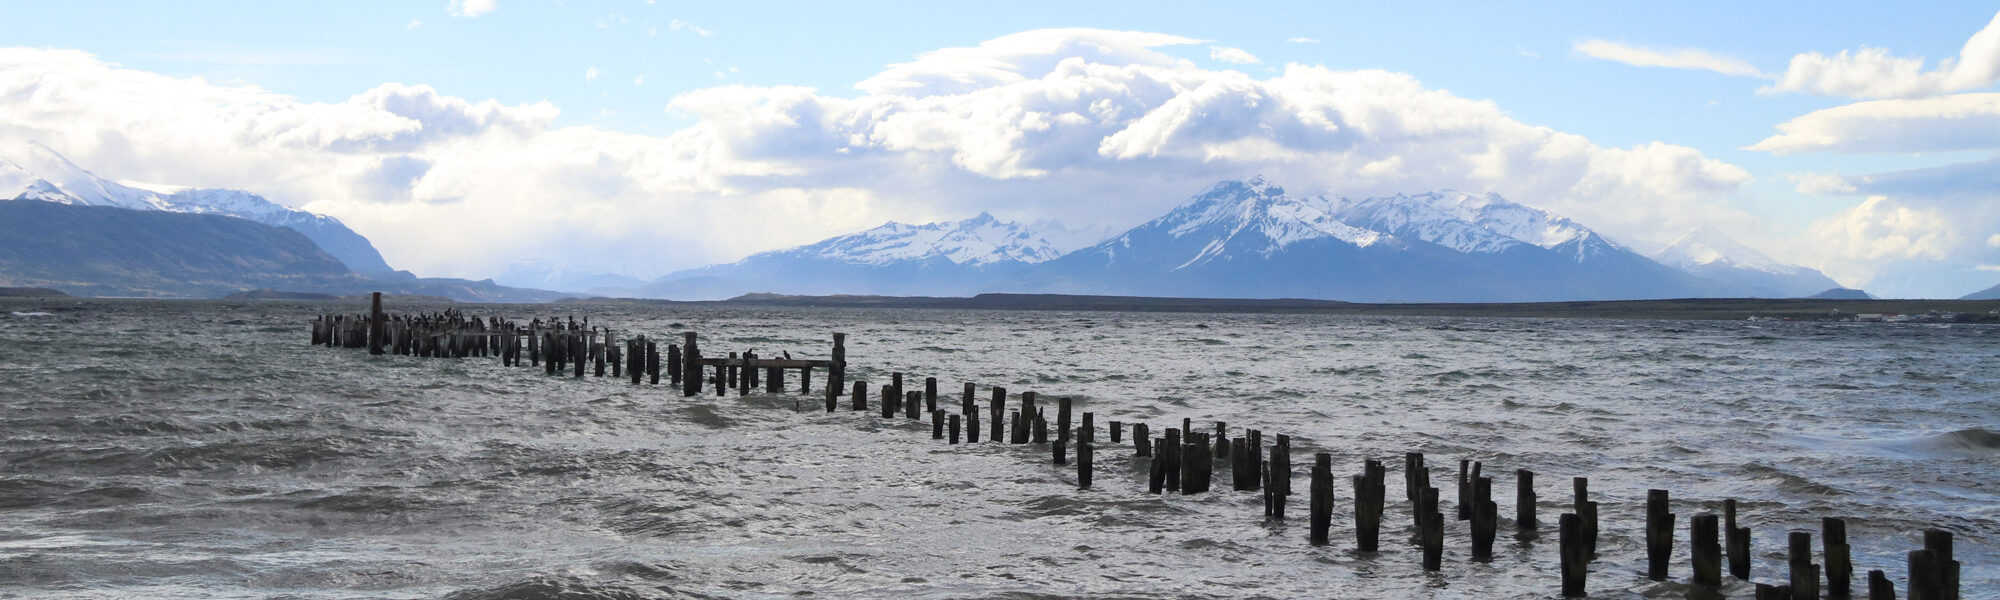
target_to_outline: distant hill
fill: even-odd
[[[2000,284],[1996,284],[1995,286],[1967,295],[1961,298],[1965,300],[2000,300]]]
[[[334,218],[280,205],[253,193],[238,190],[193,188],[182,186],[113,181],[82,168],[46,146],[32,142],[15,155],[19,163],[0,158],[0,200],[17,199],[76,205],[102,206],[139,210],[232,216],[297,231],[352,270],[364,274],[379,274],[393,271],[369,241]]]
[[[540,302],[561,297],[555,292],[502,287],[487,281],[418,278],[398,271],[370,277],[354,272],[297,231],[224,215],[132,210],[122,208],[33,201],[0,201],[0,286],[47,288],[82,296],[215,298],[255,289],[342,295],[379,291],[402,294],[438,296],[470,301]]]
[[[1855,300],[1870,300],[1875,298],[1861,290],[1848,288],[1834,287],[1806,297],[1812,299]]]
[[[1668,266],[1727,285],[1732,296],[1772,298],[1806,297],[1842,287],[1816,269],[1779,262],[1714,230],[1701,228],[1684,236],[1651,257],[1657,261]]]
[[[15,298],[24,297],[64,297],[69,295],[60,291],[46,288],[26,287],[0,287],[0,297],[11,297]]]

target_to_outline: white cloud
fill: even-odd
[[[1994,234],[1988,237],[1986,243],[1989,248],[2000,248],[2000,234]]]
[[[1940,152],[2000,149],[2000,93],[1968,93],[1922,99],[1865,101],[1812,112],[1778,125],[1779,133],[1746,148],[1780,154],[1807,152],[1880,153],[1887,152]]]
[[[1985,87],[2000,79],[2000,13],[1967,40],[1956,59],[1942,59],[1935,68],[1926,71],[1922,57],[1894,57],[1888,49],[1864,46],[1851,52],[1844,50],[1830,56],[1815,52],[1802,53],[1794,56],[1782,77],[1773,85],[1760,89],[1760,93],[1798,92],[1817,95],[1871,98],[1914,98]]]
[[[645,83],[645,77],[643,74],[635,77],[633,81],[633,85],[638,86],[643,86]]]
[[[448,7],[449,14],[454,17],[477,18],[498,8],[496,0],[450,0]]]
[[[1795,188],[1797,192],[1810,195],[1837,195],[1854,194],[1859,190],[1844,177],[1836,174],[1818,173],[1795,173],[1787,174],[1787,178],[1796,184]]]
[[[407,30],[414,30],[422,26],[422,21],[417,19],[413,19],[409,21],[405,28]]]
[[[679,31],[687,31],[695,34],[699,36],[710,36],[713,31],[676,19],[672,19],[669,24],[670,30]]]
[[[1828,178],[1826,185],[1844,188],[1841,193],[1867,195],[1867,200],[1813,224],[1800,244],[1801,254],[1810,257],[1831,276],[1882,290],[1892,297],[1955,297],[1966,292],[1953,286],[1963,278],[1951,274],[1969,272],[1979,265],[2000,262],[2000,249],[1992,232],[2000,230],[2000,158],[1982,161],[1866,175],[1816,176]]]
[[[1258,58],[1246,51],[1237,48],[1217,46],[1210,46],[1210,59],[1237,64],[1256,64],[1260,62]]]
[[[1301,44],[1316,44],[1320,43],[1320,40],[1312,37],[1292,37],[1286,41],[1290,43]]]
[[[1408,74],[1292,65],[1265,79],[1228,69],[1206,69],[1154,49],[1198,42],[1159,33],[1045,29],[996,38],[974,47],[940,49],[887,68],[840,96],[808,88],[725,85],[682,94],[669,104],[694,124],[664,137],[618,133],[592,126],[554,127],[554,105],[469,102],[420,86],[385,85],[337,103],[310,103],[260,89],[175,78],[119,67],[80,52],[0,49],[0,151],[36,139],[111,177],[255,190],[281,202],[333,214],[376,241],[392,265],[430,275],[491,276],[515,260],[632,256],[625,268],[644,275],[710,263],[899,220],[960,217],[986,208],[1020,219],[1056,218],[1072,224],[1130,226],[1218,180],[1261,172],[1298,192],[1364,195],[1444,188],[1491,191],[1570,215],[1620,239],[1642,241],[1702,224],[1748,218],[1716,202],[1750,180],[1746,171],[1685,147],[1656,143],[1606,149],[1578,136],[1517,122],[1494,104],[1428,88]],[[515,241],[507,253],[465,246],[429,231],[437,222],[452,222]]]
[[[1533,59],[1539,59],[1543,56],[1538,52],[1522,47],[1517,47],[1514,52],[1520,56]]]
[[[587,82],[593,82],[601,74],[600,70],[593,66],[588,68],[585,72],[584,76]]]
[[[1710,71],[1730,76],[1764,78],[1771,77],[1752,65],[1740,59],[1695,48],[1687,48],[1668,50],[1657,50],[1603,40],[1593,39],[1576,42],[1572,47],[1576,51],[1590,57],[1623,63],[1634,66]]]

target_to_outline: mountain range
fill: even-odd
[[[1697,230],[1647,257],[1568,218],[1492,194],[1469,194],[1451,190],[1363,198],[1296,196],[1262,178],[1219,182],[1154,219],[1122,232],[1070,228],[1048,221],[1022,225],[984,213],[962,221],[915,224],[893,223],[796,247],[757,253],[738,261],[675,272],[649,281],[627,275],[527,262],[514,264],[497,282],[423,278],[391,268],[368,240],[331,217],[286,207],[252,193],[108,180],[83,169],[47,147],[30,144],[17,163],[0,158],[0,197],[10,223],[0,243],[0,285],[48,287],[78,294],[215,297],[254,288],[342,294],[374,289],[468,300],[538,301],[560,296],[543,288],[612,296],[714,301],[746,294],[964,296],[990,292],[1212,298],[1302,298],[1370,302],[1508,302],[1715,297],[1802,297],[1841,287],[1814,269],[1781,263],[1714,231]]]
[[[987,292],[1131,295],[1200,298],[1311,298],[1374,302],[1462,302],[1592,300],[1699,297],[1799,297],[1839,286],[1813,269],[1782,264],[1712,231],[1697,231],[1652,257],[1641,255],[1568,218],[1489,194],[1474,195],[1449,190],[1371,198],[1296,197],[1263,178],[1220,182],[1155,219],[1076,249],[1053,241],[1069,231],[1052,224],[1020,225],[982,214],[964,221],[913,225],[895,223],[802,246],[756,254],[739,261],[673,273],[645,285],[615,291],[622,295],[690,300],[725,298],[755,292],[961,296]]]
[[[419,277],[390,267],[369,241],[332,217],[286,207],[246,191],[113,181],[96,175],[43,145],[30,143],[14,160],[0,160],[0,285],[45,287],[80,295],[158,297],[216,297],[258,288],[338,294],[372,291],[439,296],[468,301],[545,301],[562,296],[555,292],[499,286],[490,281]]]

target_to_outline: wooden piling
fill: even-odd
[[[1166,452],[1165,447],[1167,442],[1163,439],[1154,442],[1148,452],[1141,452],[1139,456],[1150,456],[1150,463],[1148,492],[1152,494],[1162,494],[1168,469],[1165,457]],[[1146,444],[1145,440],[1135,437],[1135,443]]]
[[[1423,491],[1423,502],[1429,512],[1419,533],[1422,547],[1422,564],[1424,570],[1434,572],[1441,569],[1443,545],[1444,514],[1438,510],[1439,502],[1439,493],[1437,488],[1431,487]]]
[[[1690,541],[1692,576],[1692,583],[1714,590],[1721,585],[1722,548],[1718,538],[1717,523],[1717,516],[1711,513],[1700,513],[1690,517]]]
[[[1179,492],[1181,488],[1182,468],[1181,462],[1182,456],[1182,430],[1177,428],[1169,428],[1164,433],[1165,451],[1161,458],[1166,461],[1167,473],[1166,489],[1170,491]]]
[[[919,419],[922,402],[922,393],[913,389],[905,393],[904,400],[904,415],[906,419]]]
[[[967,443],[976,443],[980,441],[981,428],[979,418],[979,412],[975,406],[973,410],[967,411],[964,415],[966,422]]]
[[[1565,513],[1559,516],[1559,559],[1560,563],[1561,595],[1566,598],[1586,596],[1585,586],[1588,560],[1583,534],[1582,520],[1579,514]]]
[[[974,403],[975,391],[975,384],[969,382],[963,383],[963,390],[961,398],[961,414],[972,415],[976,408]]]
[[[1357,550],[1363,552],[1378,552],[1380,527],[1385,501],[1385,469],[1378,460],[1369,459],[1364,462],[1363,473],[1352,478],[1355,495],[1355,525]]]
[[[387,333],[387,318],[384,313],[381,292],[372,292],[370,319],[368,325],[368,350],[371,355],[385,355],[384,345]]]
[[[1081,414],[1081,422],[1076,431],[1076,439],[1082,442],[1094,443],[1094,437],[1095,433],[1094,424],[1094,413],[1086,411]]]
[[[1943,580],[1938,557],[1932,550],[1917,550],[1909,552],[1907,561],[1908,571],[1908,600],[1945,600]]]
[[[682,350],[680,345],[668,344],[665,359],[665,367],[669,383],[675,385],[681,384],[683,377],[683,369]]]
[[[1066,454],[1067,446],[1067,442],[1064,436],[1059,436],[1050,443],[1053,456],[1053,464],[1060,465],[1067,464]]]
[[[1735,499],[1725,499],[1724,504],[1724,522],[1725,550],[1730,573],[1736,578],[1747,581],[1750,577],[1752,562],[1750,552],[1751,537],[1749,528],[1737,526],[1737,504]]]
[[[1869,600],[1897,600],[1895,589],[1893,584],[1882,570],[1869,570],[1868,579]]]
[[[1072,431],[1072,399],[1068,397],[1060,397],[1058,401],[1058,413],[1056,421],[1056,431],[1059,439],[1067,441]]]
[[[1032,420],[1032,442],[1037,444],[1048,443],[1049,439],[1049,425],[1043,410],[1037,409]]]
[[[700,361],[700,354],[696,341],[696,334],[692,332],[685,332],[683,343],[680,347],[683,360],[681,364],[681,380],[683,384],[683,395],[688,398],[699,394],[702,387]]]
[[[1936,578],[1937,598],[1944,600],[1960,600],[1960,562],[1955,560],[1954,537],[1952,532],[1941,529],[1926,529],[1924,533],[1925,549],[1932,553]]]
[[[1094,444],[1089,438],[1080,436],[1076,449],[1077,461],[1077,473],[1079,489],[1090,489],[1092,482],[1092,465],[1094,458]]]
[[[859,412],[867,410],[867,403],[868,385],[866,381],[858,381],[853,382],[850,406],[853,411]]]
[[[1668,576],[1672,547],[1672,538],[1674,531],[1674,515],[1669,512],[1669,491],[1658,489],[1650,489],[1648,494],[1645,542],[1647,547],[1648,565],[1648,578],[1654,581],[1664,581]]]
[[[1828,598],[1849,598],[1852,594],[1852,582],[1853,568],[1844,519],[1831,517],[1822,518],[1822,554],[1826,584],[1826,593]]]
[[[991,390],[991,399],[989,403],[989,413],[992,419],[989,441],[993,443],[1003,442],[1004,419],[1002,417],[1006,415],[1006,391],[1004,387],[994,386]]]
[[[1497,534],[1498,519],[1496,502],[1491,499],[1493,478],[1478,475],[1473,481],[1472,502],[1472,514],[1470,532],[1472,552],[1472,560],[1476,562],[1491,562],[1493,544]]]
[[[962,415],[958,414],[952,414],[948,416],[949,443],[953,445],[959,444],[961,439]]]
[[[1133,442],[1136,449],[1136,456],[1151,456],[1152,446],[1152,442],[1148,428],[1149,426],[1145,423],[1138,423],[1133,425]]]
[[[1291,476],[1289,438],[1284,435],[1278,435],[1270,449],[1270,461],[1264,464],[1263,471],[1262,493],[1265,500],[1268,518],[1283,520],[1291,491]]]
[[[832,334],[833,344],[831,351],[827,385],[827,394],[836,395],[847,389],[846,364],[845,333],[836,332]],[[858,411],[866,410],[865,404],[854,409]]]
[[[894,418],[896,414],[902,407],[902,396],[893,382],[883,386],[879,389],[880,417],[886,419]]]
[[[945,439],[944,422],[945,411],[935,410],[931,410],[929,414],[931,418],[932,436],[933,440],[940,440]]]
[[[1819,566],[1812,563],[1811,533],[1804,531],[1791,531],[1788,536],[1788,548],[1789,584],[1793,591],[1793,600],[1819,600]]]
[[[1333,510],[1333,477],[1331,471],[1331,454],[1325,452],[1315,453],[1315,462],[1310,474],[1309,493],[1309,542],[1316,546],[1328,544]]]
[[[1472,461],[1462,458],[1459,462],[1458,475],[1456,479],[1456,497],[1455,506],[1457,514],[1457,520],[1466,521],[1471,519],[1471,483],[1469,478]]]
[[[1537,498],[1534,489],[1534,473],[1527,469],[1517,469],[1517,496],[1516,527],[1523,530],[1533,530],[1537,528],[1536,509]]]

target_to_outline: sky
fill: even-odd
[[[1991,3],[1535,3],[1528,7],[1475,3],[1404,7],[1393,3],[953,2],[742,2],[444,0],[395,2],[0,2],[17,26],[0,43],[0,158],[36,141],[111,179],[250,190],[287,205],[335,216],[373,241],[392,265],[428,276],[493,277],[515,264],[540,263],[648,277],[897,222],[963,219],[987,210],[1004,219],[1123,229],[1154,217],[1219,180],[1262,175],[1296,194],[1366,196],[1446,189],[1495,193],[1568,216],[1644,253],[1704,226],[1882,297],[1957,297],[2000,281],[2000,22]]]

